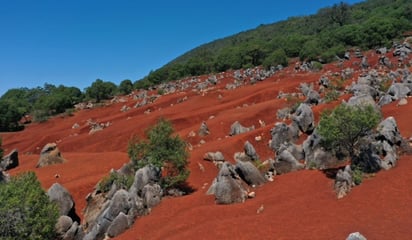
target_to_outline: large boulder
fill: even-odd
[[[56,143],[49,143],[45,145],[41,151],[39,160],[36,166],[38,168],[39,168],[50,165],[56,164],[60,164],[66,161],[65,160],[62,156],[61,153],[58,148]]]
[[[236,166],[235,164],[235,169],[238,174],[248,185],[253,186],[258,186],[263,184],[267,181],[266,180],[263,175],[252,162],[248,161],[237,161]]]
[[[300,163],[287,149],[285,149],[277,155],[276,159],[274,163],[274,170],[275,168],[277,174],[284,174],[290,172],[299,170],[304,168],[304,164]]]
[[[230,128],[230,132],[229,135],[232,136],[248,132],[253,130],[256,128],[253,126],[249,127],[245,127],[241,125],[238,121],[237,121],[233,123]]]
[[[257,154],[255,149],[253,145],[248,141],[246,141],[244,145],[244,151],[247,156],[253,161],[258,160],[259,158],[258,154]]]
[[[364,95],[358,95],[350,97],[347,103],[350,106],[357,106],[361,107],[370,105],[374,106],[375,105],[375,101],[373,97],[371,95],[367,94],[362,94]]]
[[[127,215],[122,212],[120,212],[118,216],[114,219],[109,227],[108,226],[107,232],[107,236],[111,238],[115,237],[119,235],[129,228],[128,218]]]
[[[8,155],[4,156],[0,162],[0,170],[9,170],[14,168],[18,166],[19,164],[18,152],[17,149],[13,149]]]
[[[400,145],[402,141],[402,137],[397,126],[397,125],[396,121],[394,117],[391,116],[380,122],[377,128],[378,133],[377,138],[379,140],[386,141],[391,145]]]
[[[145,185],[142,190],[142,194],[143,202],[146,207],[146,208],[150,209],[154,207],[160,203],[162,198],[163,192],[163,191],[160,185],[154,183],[150,183],[146,185]]]
[[[132,197],[137,196],[141,197],[144,186],[150,183],[155,183],[159,182],[161,173],[160,169],[154,166],[146,166],[136,171],[134,181],[129,191],[132,195]]]
[[[398,100],[404,98],[412,93],[408,86],[403,83],[393,83],[389,88],[387,92],[387,94],[391,96],[392,98],[392,100]]]
[[[68,190],[58,183],[55,183],[48,189],[47,194],[49,197],[50,201],[56,203],[59,209],[60,216],[61,215],[66,215],[72,218],[73,222],[74,221],[80,222],[80,219],[75,210],[75,204],[71,195],[68,191]]]
[[[244,202],[247,198],[247,191],[243,186],[240,178],[233,167],[230,163],[225,162],[221,167],[217,177],[215,179],[208,191],[208,194],[215,194],[215,200],[217,204],[225,204],[240,203]]]
[[[270,142],[270,147],[273,151],[278,152],[281,146],[281,145],[286,143],[291,142],[297,139],[299,135],[298,130],[295,125],[291,124],[292,125],[286,125],[286,124],[282,122],[277,122],[279,123],[276,123],[274,128],[272,128],[270,133],[271,133],[272,138]]]
[[[223,155],[220,151],[215,151],[217,152],[208,152],[204,154],[203,159],[206,160],[214,162],[224,162],[225,160],[224,156]]]
[[[314,116],[313,112],[311,108],[308,104],[303,103],[299,105],[299,106],[295,112],[292,117],[293,122],[297,125],[302,132],[307,133],[311,133],[314,129]]]

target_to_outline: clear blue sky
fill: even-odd
[[[341,0],[300,0],[278,1],[273,0],[237,1],[213,0],[205,1],[183,0],[152,0],[148,1],[128,0],[70,0],[66,1],[54,0],[0,0],[0,95],[4,94],[8,89],[12,88],[44,86],[44,82],[56,85],[76,86],[82,90],[98,78],[118,84],[121,80],[128,79],[134,81],[147,75],[149,71],[157,69],[187,51],[202,44],[246,30],[254,28],[261,24],[271,23],[286,19],[290,16],[299,16],[313,14],[320,8],[333,5]],[[347,3],[361,2],[359,0],[346,0]]]

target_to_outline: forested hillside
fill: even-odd
[[[364,50],[385,46],[390,47],[396,40],[412,30],[412,0],[370,0],[353,5],[342,2],[319,10],[315,15],[296,17],[292,17],[284,21],[260,26],[255,29],[247,31],[202,45],[186,53],[160,68],[151,72],[144,78],[136,81],[124,80],[117,87],[114,83],[98,79],[83,91],[76,87],[56,86],[46,83],[43,87],[11,89],[0,98],[0,131],[10,131],[22,129],[21,121],[24,116],[29,115],[26,121],[45,121],[50,116],[62,113],[71,114],[74,105],[82,101],[88,101],[99,102],[119,94],[128,94],[134,89],[148,88],[160,83],[179,79],[188,76],[194,76],[233,69],[247,68],[257,66],[262,66],[266,68],[279,65],[286,66],[291,58],[298,58],[303,61],[317,61],[323,63],[330,62],[342,57],[346,51],[357,48]]]
[[[162,82],[173,80],[186,76],[194,76],[212,72],[219,72],[227,70],[251,67],[261,65],[267,67],[280,64],[284,66],[288,64],[288,59],[298,57],[302,60],[312,61],[329,62],[336,60],[336,57],[343,57],[344,52],[350,48],[359,48],[363,50],[385,46],[391,46],[393,40],[400,37],[406,32],[412,30],[412,2],[407,0],[370,0],[353,5],[342,2],[327,8],[320,9],[315,15],[296,17],[292,17],[284,21],[260,26],[255,29],[214,41],[198,47],[184,54],[161,68],[154,71],[137,84],[140,87],[145,87]]]

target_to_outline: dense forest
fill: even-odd
[[[75,87],[57,86],[45,83],[43,87],[12,89],[8,90],[0,99],[0,131],[13,131],[22,129],[22,121],[45,121],[50,116],[58,114],[72,114],[74,104],[84,101],[90,101],[99,102],[119,94],[128,94],[134,89],[148,88],[157,84],[182,78],[188,76],[194,76],[216,72],[258,66],[267,67],[281,65],[286,66],[291,58],[298,58],[303,61],[317,61],[323,63],[330,62],[342,57],[348,49],[358,48],[365,50],[385,46],[390,47],[394,40],[400,39],[404,33],[412,31],[412,0],[370,0],[352,5],[342,2],[326,8],[321,9],[315,14],[309,16],[293,17],[281,22],[260,26],[255,29],[247,31],[202,45],[186,53],[160,68],[151,72],[144,78],[136,81],[124,80],[118,86],[113,83],[98,79],[83,91]]]
[[[145,87],[162,82],[178,79],[187,76],[194,76],[214,72],[221,72],[230,69],[235,69],[251,67],[261,65],[265,67],[288,64],[288,59],[297,57],[301,60],[311,61],[330,62],[343,55],[346,50],[352,48],[357,48],[365,50],[385,46],[390,47],[393,40],[401,37],[403,33],[412,30],[412,0],[369,0],[358,4],[350,5],[343,2],[321,9],[314,15],[298,17],[292,17],[284,21],[266,25],[262,25],[253,30],[242,32],[232,36],[211,42],[191,50],[162,67],[152,72],[139,82],[138,86]]]

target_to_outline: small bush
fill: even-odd
[[[325,102],[327,103],[338,100],[340,95],[339,91],[338,91],[334,89],[329,89],[331,90],[327,90],[325,94]]]
[[[363,173],[361,169],[357,167],[356,167],[352,170],[353,174],[353,180],[356,185],[360,185],[362,183],[363,179]]]
[[[41,187],[40,183],[37,179],[36,175],[32,172],[28,172],[12,178],[10,182],[0,184],[0,239],[29,239],[33,240],[56,239],[55,225],[59,216],[58,207],[53,203],[49,199],[45,192]]]
[[[163,169],[163,172],[161,180],[161,185],[165,188],[171,188],[176,187],[185,182],[190,173],[187,167],[188,163],[187,159],[188,155],[186,148],[186,143],[178,136],[174,136],[172,135],[174,131],[170,122],[164,119],[160,119],[155,126],[147,130],[146,136],[147,134],[148,139],[144,140],[137,137],[132,138],[129,142],[128,147],[128,153],[136,169],[138,169],[150,164]]]
[[[107,176],[105,177],[99,182],[97,190],[104,193],[108,192],[111,188],[113,184],[117,184],[116,185],[118,189],[123,189],[128,190],[132,185],[134,180],[134,176],[132,174],[131,176],[127,175],[120,174],[116,172],[112,172]]]

